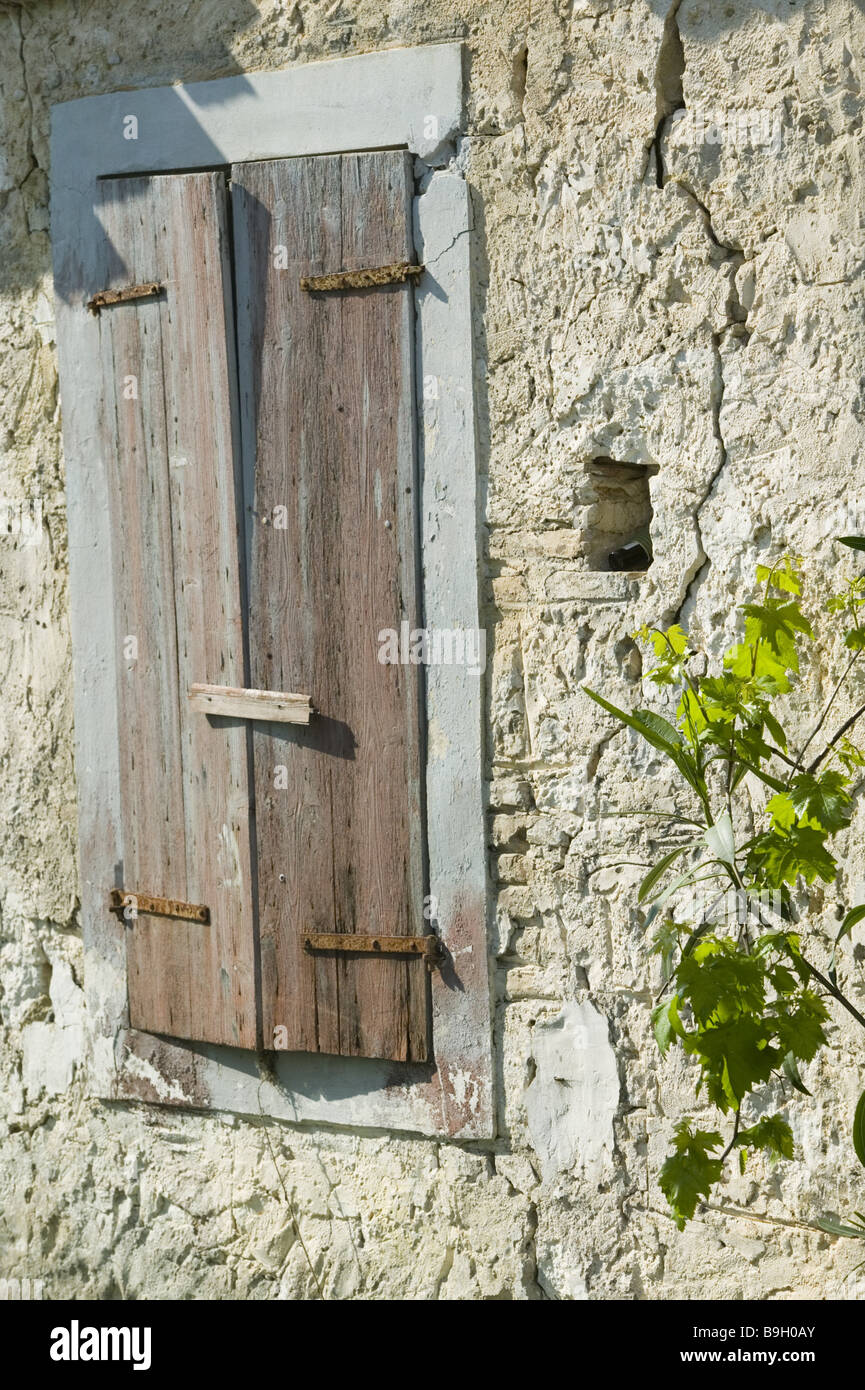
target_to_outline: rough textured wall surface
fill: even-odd
[[[622,810],[673,802],[663,768],[604,720],[579,689],[586,680],[622,704],[636,698],[641,666],[629,634],[645,619],[681,617],[717,652],[731,635],[731,606],[747,592],[756,554],[799,551],[817,587],[833,562],[831,536],[862,526],[863,359],[863,0],[460,0],[300,0],[290,3],[43,0],[26,6],[0,2],[0,239],[0,387],[3,393],[0,560],[0,932],[3,1118],[0,1127],[0,1275],[44,1277],[46,1297],[778,1298],[863,1296],[857,1250],[808,1226],[817,1214],[865,1206],[865,1183],[852,1166],[846,1129],[863,1074],[845,1027],[834,1026],[825,1061],[805,1070],[816,1095],[793,1108],[796,1162],[737,1179],[679,1236],[654,1181],[675,1117],[694,1112],[690,1074],[677,1056],[658,1062],[648,1016],[658,965],[647,960],[633,885],[652,841]],[[478,381],[489,547],[483,562],[491,661],[488,684],[489,842],[497,904],[494,940],[500,1138],[464,1145],[96,1102],[87,1097],[76,876],[62,457],[53,337],[47,192],[49,104],[118,88],[208,78],[385,47],[463,39],[468,59],[468,135],[456,154],[474,199]],[[592,570],[605,507],[586,467],[597,457],[651,465],[656,564],[639,582]],[[837,895],[850,899],[861,880],[865,834],[860,816],[849,833],[843,883],[811,905],[830,932]],[[825,694],[829,674],[818,661],[808,675],[813,701]]]

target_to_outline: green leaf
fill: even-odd
[[[756,566],[756,576],[759,583],[766,583],[782,591],[801,596],[801,583],[798,575],[789,557],[785,557],[783,562],[771,568],[761,565]]]
[[[585,685],[583,690],[604,709],[625,724],[639,733],[654,747],[671,755],[681,747],[682,741],[681,735],[677,729],[661,716],[651,711],[639,710],[630,713],[622,710]]]
[[[798,1059],[811,1061],[826,1039],[823,1026],[828,1016],[826,1008],[819,996],[809,989],[802,989],[792,1008],[787,1000],[776,1000],[773,1007],[775,1030],[784,1052],[792,1051]]]
[[[686,1051],[699,1056],[710,1100],[724,1112],[738,1109],[742,1100],[757,1084],[767,1081],[784,1054],[769,1044],[769,1033],[762,1021],[746,1015],[714,1027],[705,1028],[683,1040]]]
[[[786,1054],[782,1064],[782,1069],[786,1077],[797,1091],[804,1095],[810,1096],[811,1094],[802,1081],[795,1055],[791,1051]]]
[[[853,776],[857,770],[865,765],[865,759],[859,749],[845,736],[835,747],[834,754],[843,765],[849,776]]]
[[[754,677],[771,681],[779,693],[789,689],[789,681],[786,674],[787,668],[785,664],[777,660],[768,645],[748,642],[734,646],[724,657],[725,667],[734,675],[743,678]]]
[[[825,1217],[816,1219],[815,1225],[825,1232],[833,1235],[860,1239],[865,1238],[865,1224],[861,1227],[850,1225]]]
[[[762,714],[763,720],[766,728],[778,746],[782,751],[786,751],[788,745],[785,731],[781,725],[768,709],[763,709]]]
[[[856,925],[865,918],[865,905],[861,905],[850,910],[846,915],[843,921],[836,937],[836,945],[849,934]]]
[[[620,709],[585,685],[584,692],[605,710],[638,733],[652,746],[666,754],[679,769],[685,779],[704,801],[708,797],[707,788],[697,769],[695,762],[688,752],[680,732],[664,718],[652,711],[640,710],[629,713]]]
[[[780,830],[789,830],[796,821],[796,811],[789,794],[785,791],[777,794],[768,801],[766,808],[772,818],[773,824]]]
[[[853,1141],[855,1150],[860,1163],[865,1167],[865,1092],[863,1092],[857,1104],[854,1116],[853,1129]]]
[[[671,974],[675,960],[676,953],[679,948],[679,931],[676,923],[671,916],[668,916],[654,934],[650,953],[660,955],[662,972],[665,977]]]
[[[642,902],[646,900],[654,887],[663,876],[672,863],[685,852],[691,849],[694,842],[690,842],[668,853],[655,865],[643,879],[638,892],[638,901]]]
[[[652,642],[657,658],[672,657],[682,656],[687,650],[687,638],[681,626],[677,624],[665,630],[654,629],[646,631],[646,637]]]
[[[842,773],[836,770],[830,770],[817,777],[810,774],[803,774],[792,781],[790,789],[790,799],[799,817],[809,824],[833,833],[849,825],[852,811],[852,803],[846,788],[846,779]]]
[[[753,645],[759,643],[767,645],[778,664],[789,670],[798,671],[798,657],[795,643],[797,633],[812,637],[813,633],[809,623],[802,613],[796,601],[780,602],[771,597],[765,604],[741,604],[741,611],[746,615],[745,634],[746,644]]]
[[[733,828],[731,818],[728,812],[724,812],[706,832],[705,841],[713,857],[721,861],[731,864],[735,863],[735,849]]]
[[[865,551],[865,538],[852,536],[842,537],[837,538],[840,543],[854,550]]]
[[[737,743],[737,749],[740,759],[746,770],[751,772],[760,780],[777,792],[782,792],[786,791],[786,785],[783,781],[771,774],[764,768],[760,766],[759,762],[752,757],[746,747],[744,741],[740,739]],[[761,756],[768,756],[764,752]]]
[[[761,1011],[765,1002],[765,966],[759,958],[739,952],[734,942],[711,937],[698,944],[690,954],[683,956],[677,971],[677,983],[680,995],[689,1003],[698,1023],[704,1025],[727,1021],[743,1013]]]
[[[659,1184],[672,1210],[676,1224],[681,1231],[694,1214],[698,1201],[709,1196],[713,1185],[722,1177],[722,1164],[719,1158],[710,1157],[710,1152],[721,1147],[722,1140],[719,1132],[692,1131],[687,1121],[682,1121],[675,1128],[674,1151],[663,1164],[659,1177]]]
[[[769,978],[773,987],[779,995],[790,995],[797,989],[797,980],[793,975],[784,965],[778,964],[769,971]]]
[[[674,995],[669,1001],[663,1001],[652,1010],[652,1020],[655,1037],[661,1054],[665,1055],[671,1044],[676,1036],[682,1036],[684,1032],[679,1015],[678,1006],[678,996]]]
[[[754,838],[749,856],[749,868],[755,877],[762,877],[767,887],[780,889],[783,884],[795,885],[799,875],[809,884],[817,877],[828,883],[834,880],[837,870],[836,862],[825,846],[826,833],[813,827],[795,825],[788,831],[772,830]]]
[[[770,1115],[763,1118],[755,1125],[740,1132],[736,1140],[736,1146],[748,1149],[762,1149],[774,1156],[793,1159],[793,1136],[789,1124],[777,1115]]]

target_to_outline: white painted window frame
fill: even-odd
[[[115,640],[107,472],[95,449],[101,380],[97,328],[85,301],[105,285],[111,247],[94,212],[98,182],[103,177],[218,167],[245,161],[404,146],[420,160],[423,179],[415,205],[417,250],[427,269],[416,289],[418,418],[422,497],[421,537],[425,623],[429,628],[478,628],[478,508],[469,257],[470,203],[465,181],[453,167],[454,143],[463,125],[462,45],[446,44],[381,52],[195,84],[119,92],[57,105],[52,110],[52,227],[71,567],[70,589],[80,841],[93,875],[81,883],[92,1092],[99,1096],[270,1116],[289,1120],[485,1139],[495,1133],[483,789],[483,680],[462,666],[426,667],[428,735],[426,778],[430,892],[437,903],[437,923],[453,965],[432,977],[435,1069],[311,1054],[256,1053],[158,1038],[129,1028],[124,927],[106,911],[106,897],[122,853],[119,801]],[[437,377],[437,396],[421,387],[430,377]]]

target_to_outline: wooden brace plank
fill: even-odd
[[[310,697],[302,694],[274,692],[257,689],[236,688],[196,683],[189,688],[188,697],[192,709],[201,713],[280,723],[309,724],[313,712]]]

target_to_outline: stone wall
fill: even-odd
[[[794,550],[818,592],[838,562],[831,537],[863,526],[863,276],[862,79],[865,26],[862,0],[491,0],[361,0],[111,5],[104,0],[0,3],[0,94],[4,153],[0,171],[0,385],[4,398],[0,484],[7,532],[0,535],[0,1054],[6,1110],[0,1125],[0,1275],[45,1278],[45,1297],[585,1299],[862,1297],[861,1252],[810,1227],[815,1215],[864,1207],[865,1185],[849,1153],[849,1117],[863,1078],[847,1028],[834,1025],[825,1059],[805,1071],[814,1096],[792,1107],[797,1161],[733,1180],[680,1236],[654,1181],[675,1118],[693,1112],[692,1077],[676,1054],[659,1063],[648,1016],[659,967],[647,954],[633,887],[652,848],[651,833],[618,811],[674,803],[664,768],[605,720],[579,689],[585,681],[626,705],[639,693],[640,657],[629,635],[642,621],[679,618],[716,652],[731,638],[733,603],[747,595],[756,557]],[[51,300],[47,140],[50,103],[115,89],[207,78],[387,47],[452,39],[467,45],[470,132],[456,154],[474,199],[477,384],[488,530],[483,587],[491,663],[488,682],[489,846],[497,902],[494,938],[499,1137],[488,1143],[451,1143],[93,1101],[87,1097],[81,943],[76,914],[75,811],[62,462]],[[650,466],[656,563],[638,582],[593,569],[604,504],[589,465],[599,459]],[[827,930],[861,885],[865,832],[859,816],[848,836],[843,880],[810,905]],[[847,985],[861,1001],[862,928],[856,929]],[[809,701],[826,696],[829,671],[818,661],[809,673]]]

